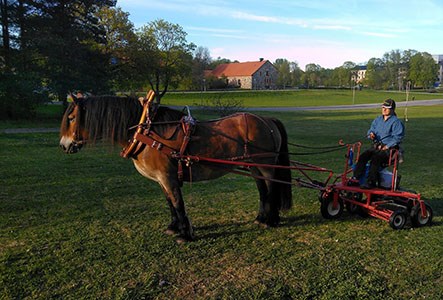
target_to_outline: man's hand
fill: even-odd
[[[376,136],[375,135],[373,132],[370,132],[369,137],[371,140],[374,140]]]

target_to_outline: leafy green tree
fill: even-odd
[[[212,60],[212,61],[209,66],[209,69],[213,70],[214,69],[219,65],[222,64],[234,62],[239,62],[237,61],[231,61],[230,59],[218,57],[216,59]]]
[[[291,86],[295,87],[299,86],[302,82],[302,77],[304,73],[300,68],[297,62],[290,62],[290,75],[291,73],[290,84]]]
[[[424,52],[425,53],[418,53],[412,56],[410,62],[410,67],[409,78],[415,86],[421,86],[423,89],[432,87],[436,80],[436,76],[438,69],[438,67],[435,62],[432,56],[428,53]]]
[[[308,86],[309,87],[315,87],[321,84],[321,78],[320,74],[322,69],[320,65],[311,63],[311,64],[306,65],[305,70],[304,78],[305,82]]]
[[[111,85],[113,90],[133,91],[139,88],[137,85],[137,80],[138,76],[134,70],[131,63],[131,47],[137,44],[138,41],[133,24],[129,20],[129,13],[122,11],[121,8],[117,8],[105,6],[98,11],[97,16],[99,19],[99,23],[105,32],[106,42],[98,45],[101,50],[109,60],[109,68]]]
[[[185,89],[190,90],[198,90],[205,91],[208,87],[208,78],[205,77],[205,70],[208,70],[210,65],[212,61],[210,54],[209,49],[205,47],[199,46],[194,50],[191,66],[191,72],[190,76],[183,77],[181,86]]]
[[[88,90],[94,93],[102,93],[108,91],[108,65],[109,57],[100,50],[100,45],[106,43],[105,31],[100,26],[99,21],[96,15],[101,7],[115,5],[115,0],[66,1],[60,0],[34,0],[34,7],[39,8],[40,14],[36,20],[38,25],[31,28],[33,37],[32,44],[46,60],[44,68],[49,87],[57,92],[59,98],[63,99],[68,91],[72,89]]]
[[[170,87],[174,88],[178,86],[180,79],[189,74],[191,70],[192,52],[195,48],[194,43],[188,43],[186,39],[187,34],[180,25],[170,23],[162,19],[158,19],[141,28],[136,32],[138,40],[136,45],[132,45],[131,50],[132,66],[138,77],[139,84],[146,84],[155,92],[158,103]]]
[[[286,87],[291,85],[291,63],[286,59],[279,58],[278,60],[277,58],[273,64],[276,68],[278,72],[278,78],[276,83],[278,87],[285,89]]]
[[[2,57],[6,57],[7,67],[1,69],[2,82],[5,86],[4,92],[1,96],[6,107],[11,109],[11,114],[21,113],[24,107],[21,103],[29,104],[28,113],[33,109],[31,104],[39,98],[35,95],[47,95],[49,91],[58,96],[58,99],[66,99],[66,93],[73,89],[89,90],[94,93],[108,92],[109,74],[108,70],[109,60],[105,53],[99,47],[107,42],[103,29],[98,22],[97,13],[102,7],[115,5],[116,0],[90,0],[86,1],[74,0],[1,0],[2,20]]]
[[[377,89],[382,89],[384,80],[383,76],[384,72],[384,63],[381,59],[377,58],[371,58],[368,62],[367,64],[367,68],[365,82],[370,88]]]
[[[32,93],[38,90],[41,82],[39,74],[35,70],[38,62],[35,58],[35,50],[28,48],[26,40],[27,35],[25,30],[28,25],[25,15],[24,1],[2,0],[0,2],[2,33],[0,53],[0,117],[5,118],[21,118],[32,117],[37,103],[42,100],[39,93]]]

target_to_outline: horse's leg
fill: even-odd
[[[181,191],[178,182],[175,184],[171,183],[161,184],[162,188],[165,193],[167,200],[171,203],[170,207],[173,220],[171,224],[167,227],[172,226],[174,231],[178,232],[179,236],[177,242],[190,241],[194,239],[193,229],[190,221],[186,214],[185,207]]]
[[[279,210],[279,200],[277,197],[277,192],[274,187],[274,183],[272,181],[256,178],[256,184],[259,192],[260,198],[259,214],[256,218],[256,222],[270,226],[276,226],[280,223]],[[269,178],[273,178],[273,170],[269,170],[263,169],[259,170],[255,169],[252,174],[256,175],[261,176]]]
[[[255,179],[256,184],[259,194],[260,199],[259,206],[259,211],[257,216],[255,220],[256,223],[261,224],[265,224],[266,222],[266,204],[265,206],[266,201],[267,191],[267,187],[265,181],[261,179]]]
[[[179,232],[178,217],[175,209],[172,203],[172,201],[170,197],[168,195],[167,191],[162,187],[163,192],[165,196],[170,210],[171,216],[171,222],[168,226],[165,232],[167,235],[171,235],[178,234]]]

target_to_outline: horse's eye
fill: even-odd
[[[75,121],[75,116],[69,116],[68,119],[69,123],[71,123]]]

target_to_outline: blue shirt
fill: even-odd
[[[375,133],[376,138],[375,139],[390,148],[394,146],[399,145],[404,137],[404,126],[402,122],[395,115],[391,115],[385,122],[383,115],[376,118],[372,123],[370,128],[368,131],[368,137],[371,132]]]

